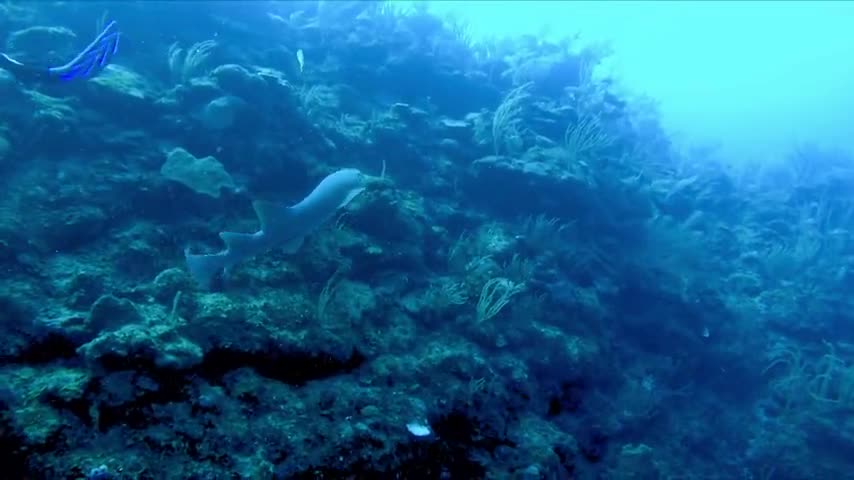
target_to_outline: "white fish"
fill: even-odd
[[[299,249],[305,236],[318,227],[335,213],[337,209],[344,206],[365,189],[366,177],[358,169],[342,169],[329,175],[320,182],[308,196],[293,206],[261,201],[254,202],[253,206],[262,228],[253,234],[230,232],[221,232],[219,235],[226,245],[226,249],[218,253],[198,255],[190,254],[188,248],[184,251],[189,272],[199,284],[205,288],[209,288],[213,277],[218,273],[228,269],[245,259],[279,246],[287,253],[294,253]]]
[[[432,431],[429,425],[425,422],[416,421],[405,424],[407,429],[413,436],[420,437],[425,437],[431,435]]]
[[[296,53],[297,61],[298,59],[300,73],[303,73],[304,65],[304,53],[302,49],[298,49]]]

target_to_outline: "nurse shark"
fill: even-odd
[[[192,254],[185,248],[185,257],[190,274],[203,288],[210,288],[212,280],[218,273],[226,271],[243,260],[264,252],[275,247],[282,247],[286,253],[294,253],[299,249],[305,236],[317,228],[365,189],[366,176],[356,169],[341,169],[327,176],[303,200],[292,206],[263,201],[253,201],[253,206],[261,226],[260,230],[254,233],[219,232],[219,236],[226,245],[225,250],[212,254]]]

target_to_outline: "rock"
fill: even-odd
[[[245,103],[238,97],[229,95],[219,97],[209,102],[203,109],[199,117],[203,125],[210,130],[224,130],[229,128],[233,125],[240,110],[244,107]]]
[[[251,96],[254,93],[263,92],[266,88],[266,83],[263,79],[244,68],[238,65],[230,64],[226,64],[218,67],[212,71],[211,75],[222,90],[241,97]]]
[[[100,94],[107,94],[112,96],[116,99],[121,98],[130,98],[134,100],[144,100],[154,97],[153,89],[145,78],[129,69],[118,65],[108,65],[101,74],[91,80],[91,83],[96,86],[101,90]]]
[[[8,37],[5,50],[15,59],[23,62],[34,61],[44,62],[53,59],[57,60],[74,55],[73,48],[77,37],[69,28],[53,26],[33,26],[11,33]]]
[[[157,100],[162,96],[146,78],[127,68],[119,65],[110,64],[99,75],[86,82],[85,88],[82,92],[86,104],[111,113],[118,116],[124,120],[139,124],[160,119],[155,116],[158,107]]]
[[[151,286],[151,294],[159,301],[164,303],[173,301],[178,292],[191,290],[195,287],[192,279],[187,272],[179,268],[169,268],[159,273],[154,279]]]
[[[144,323],[144,319],[132,301],[125,299],[120,299],[112,295],[103,295],[97,299],[90,309],[88,320],[89,325],[92,330],[96,332],[107,330],[112,330],[130,324]]]
[[[168,178],[184,185],[198,193],[218,198],[223,188],[236,190],[237,188],[232,178],[218,160],[211,156],[197,158],[182,148],[176,148],[167,153],[167,160],[160,169],[161,173]]]
[[[575,218],[588,212],[593,208],[590,204],[592,196],[588,179],[581,175],[570,171],[561,163],[560,149],[547,149],[533,148],[520,157],[498,156],[491,155],[474,161],[471,168],[472,175],[461,184],[468,194],[505,215],[524,214],[534,211],[540,211],[561,218],[567,216]]]
[[[74,273],[64,281],[59,282],[62,286],[61,290],[65,299],[65,304],[74,309],[79,310],[89,308],[98,300],[100,295],[104,290],[104,276],[96,271],[88,271],[80,269]]]
[[[43,226],[42,235],[48,247],[57,251],[69,251],[99,239],[107,228],[108,216],[101,208],[93,206],[75,206],[48,217],[47,224]]]
[[[130,324],[122,327],[117,330],[105,333],[78,348],[78,352],[88,361],[94,363],[99,363],[107,359],[116,360],[116,357],[129,361],[151,361],[156,367],[181,369],[188,368],[199,364],[203,357],[203,350],[197,345],[176,333],[173,325],[150,325]]]
[[[2,398],[12,429],[23,438],[24,445],[35,445],[42,444],[68,426],[65,412],[51,405],[60,405],[82,400],[91,377],[89,373],[83,370],[55,365],[41,366],[28,366],[22,365],[15,368],[6,368],[0,371],[0,382],[3,386]]]

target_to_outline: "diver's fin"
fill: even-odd
[[[112,20],[90,44],[68,63],[60,66],[47,68],[47,72],[52,75],[56,75],[65,80],[72,80],[78,78],[86,78],[91,76],[105,68],[112,57],[118,52],[120,33],[114,29],[116,22]]]
[[[345,206],[351,201],[359,194],[365,190],[364,186],[361,188],[356,188],[350,191],[337,208],[341,208]]]

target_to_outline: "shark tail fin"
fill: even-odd
[[[190,254],[189,249],[185,249],[185,257],[188,269],[191,275],[194,279],[202,288],[209,289],[214,276],[222,271],[228,266],[225,251],[217,254],[201,255]]]
[[[220,232],[220,236],[227,248],[219,253],[195,255],[189,253],[189,249],[185,249],[185,258],[191,275],[204,289],[210,289],[213,278],[219,273],[224,271],[243,259],[256,253],[259,238],[257,234],[250,234],[230,232]]]

